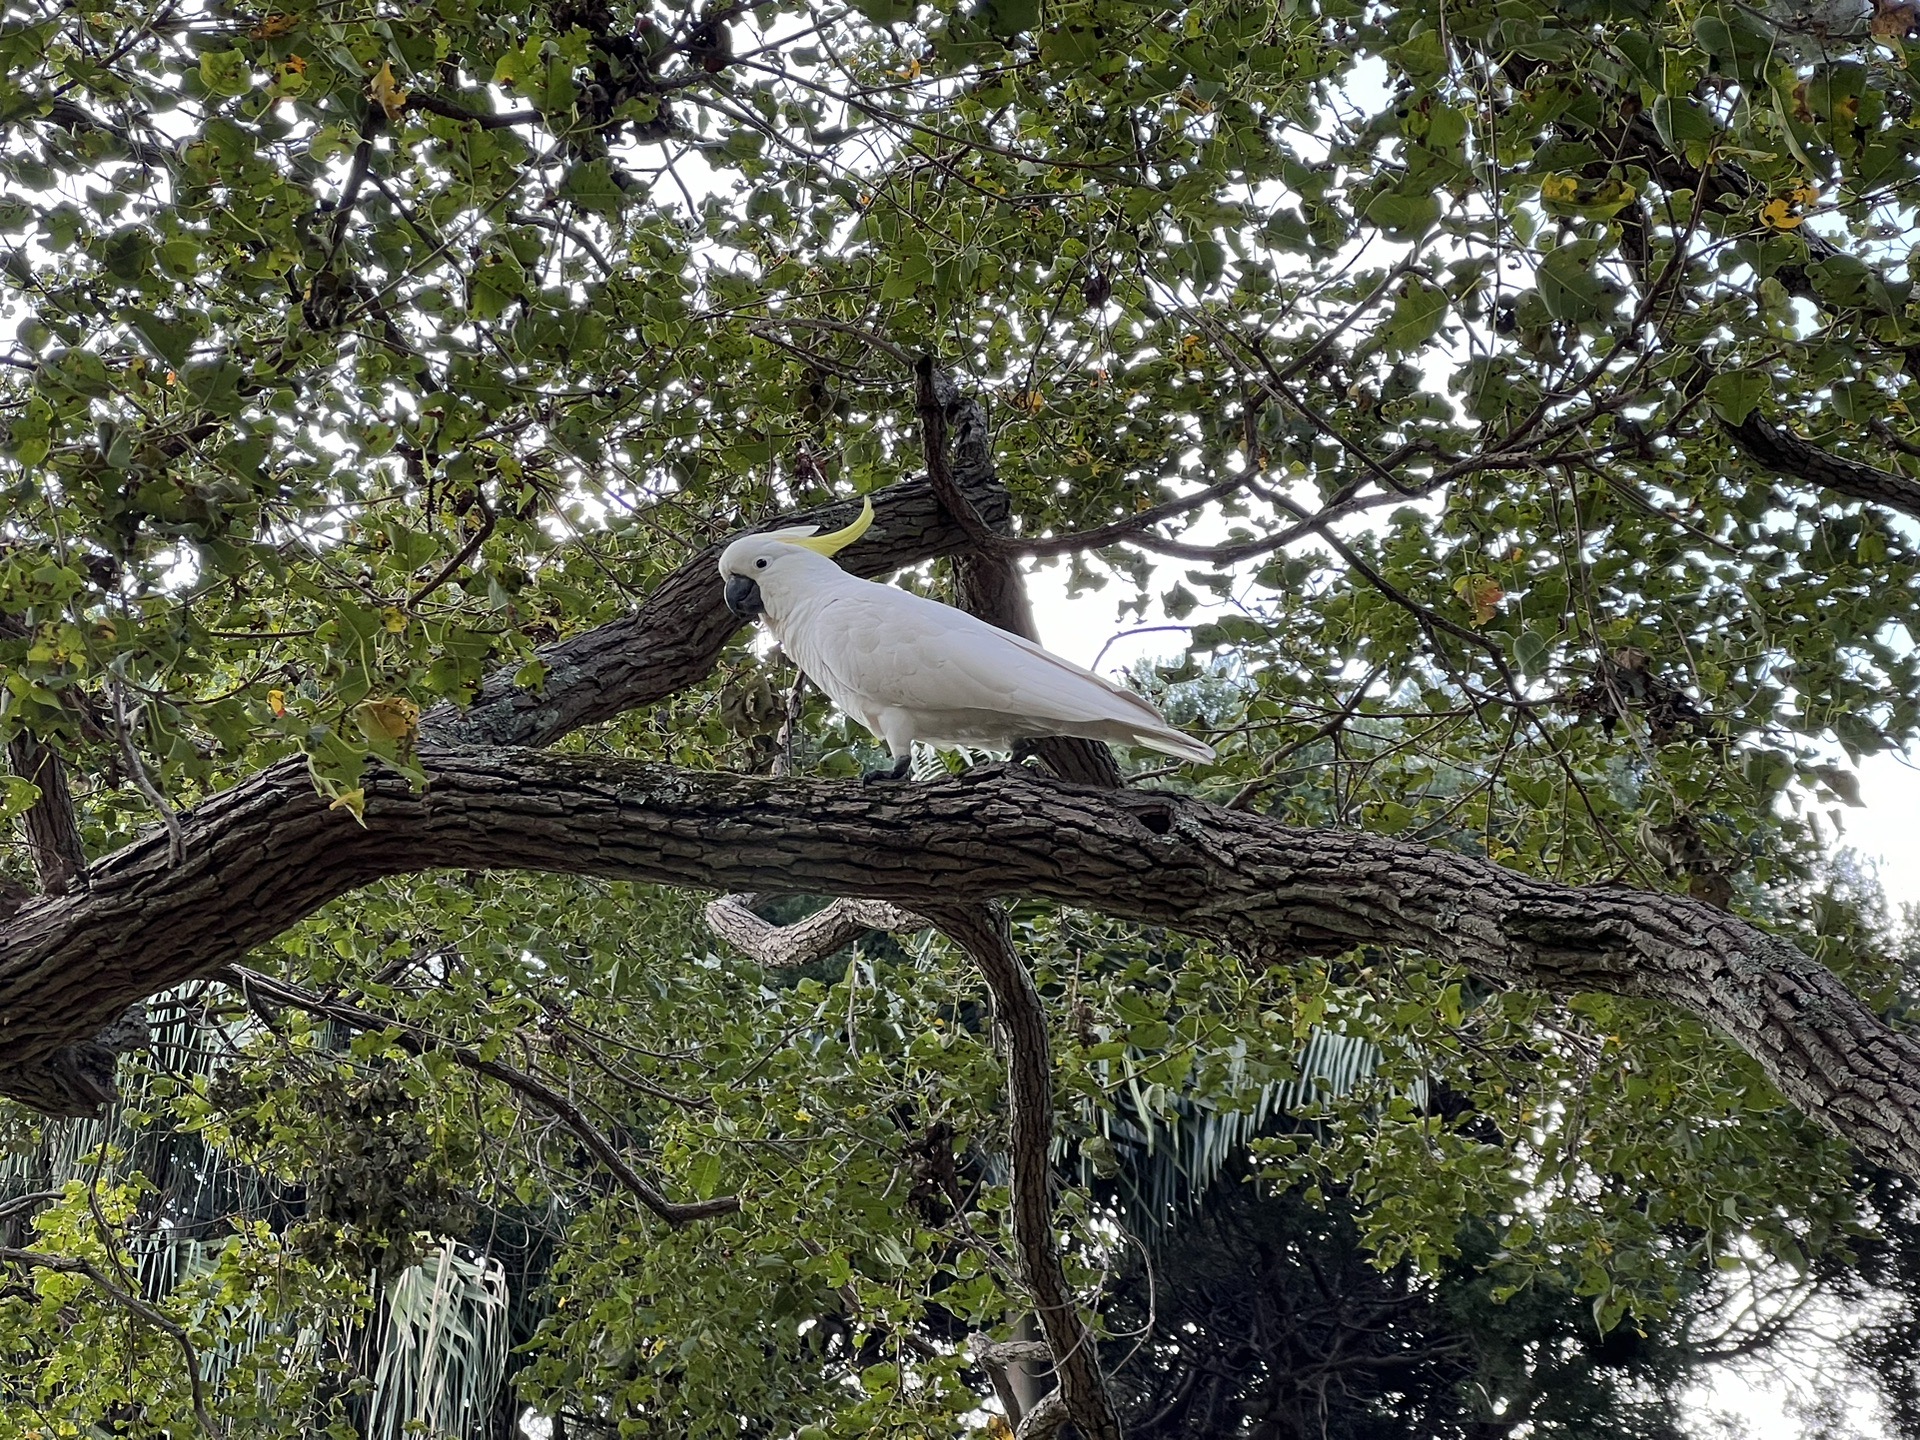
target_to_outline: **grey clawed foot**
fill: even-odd
[[[892,767],[866,772],[862,778],[862,783],[868,785],[885,782],[902,781],[909,778],[911,769],[911,753],[896,759]]]

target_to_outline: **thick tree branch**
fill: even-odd
[[[396,1017],[378,1015],[299,986],[237,965],[224,968],[217,977],[241,994],[296,1008],[360,1031],[396,1031],[395,1043],[413,1055],[436,1053],[473,1072],[498,1081],[551,1114],[615,1176],[616,1180],[658,1218],[675,1227],[741,1209],[737,1196],[721,1196],[703,1201],[676,1203],[638,1173],[620,1151],[574,1102],[535,1075],[483,1056],[469,1048],[433,1036]]]
[[[423,745],[547,745],[580,728],[671,695],[707,676],[740,623],[725,610],[714,574],[717,545],[681,566],[636,613],[541,650],[547,678],[538,691],[518,685],[512,668],[495,672],[465,710],[448,704],[427,713],[420,726]],[[862,544],[847,552],[842,561],[852,572],[873,577],[961,549],[968,536],[926,482],[908,482],[874,495],[878,523]],[[93,1114],[111,1098],[111,1071],[125,1044],[80,1038],[38,1058],[11,1079],[7,1092],[50,1113]],[[989,465],[964,468],[956,480],[975,514],[987,525],[1004,525],[1008,501]],[[849,501],[764,521],[760,529],[812,522],[835,528],[853,518]],[[0,892],[0,910],[14,909],[25,897]],[[8,1039],[7,1016],[0,1013],[0,1045]],[[275,780],[263,775],[248,783],[274,788]]]
[[[945,510],[954,517],[969,542],[953,559],[959,607],[1004,630],[1036,642],[1039,638],[1017,562],[992,544],[999,536],[996,526],[980,514],[974,496],[999,491],[984,411],[977,400],[963,397],[929,355],[915,364],[916,403],[929,482]],[[1062,779],[1111,789],[1121,784],[1121,773],[1110,749],[1100,742],[1072,737],[1047,737],[1031,743],[1030,749]]]
[[[1066,1277],[1054,1231],[1050,1150],[1053,1133],[1053,1076],[1045,1007],[1031,977],[1015,952],[1005,912],[992,905],[927,906],[928,918],[973,959],[987,981],[1007,1050],[1012,1226],[1021,1277],[1031,1295],[1052,1360],[1064,1409],[1085,1440],[1122,1440],[1121,1427],[1098,1364],[1097,1345],[1080,1312]]]
[[[1738,425],[1722,424],[1722,428],[1747,458],[1761,468],[1856,499],[1883,506],[1920,518],[1920,481],[1860,461],[1834,454],[1763,417],[1757,408]]]
[[[775,926],[752,911],[752,895],[725,895],[708,904],[704,917],[715,935],[767,968],[794,968],[812,964],[873,931],[895,932],[922,929],[928,923],[898,906],[872,900],[838,899],[814,915],[784,926]]]
[[[1032,895],[1220,940],[1254,961],[1369,945],[1428,954],[1498,983],[1558,992],[1601,991],[1660,1000],[1709,1021],[1756,1057],[1791,1102],[1889,1168],[1920,1176],[1920,1041],[1883,1023],[1825,967],[1737,917],[1684,897],[1608,886],[1570,887],[1522,875],[1487,860],[1357,831],[1289,829],[1270,818],[1157,792],[1093,790],[1063,785],[1017,767],[989,766],[940,782],[887,787],[704,774],[613,759],[511,751],[422,754],[431,784],[418,795],[393,775],[369,778],[365,829],[316,794],[303,761],[288,760],[210,799],[185,816],[187,861],[172,867],[159,830],[94,863],[89,891],[30,904],[0,930],[0,1090],[60,1114],[92,1110],[98,1099],[52,1103],[49,1066],[133,1001],[218,970],[333,899],[382,876],[452,868],[586,874],[714,891],[833,894],[894,901],[913,908]]]
[[[1016,1440],[1054,1440],[1071,1418],[1063,1391],[1056,1389],[1043,1396],[1027,1412],[1016,1432]]]
[[[725,609],[716,569],[719,543],[682,565],[631,615],[540,650],[547,678],[537,691],[515,683],[516,665],[490,676],[467,709],[440,705],[421,719],[423,743],[450,745],[547,745],[578,729],[662,699],[704,679],[742,623]],[[927,481],[899,483],[873,495],[876,526],[838,559],[851,572],[871,578],[956,551],[967,542],[963,529],[942,507]],[[843,501],[767,520],[754,531],[812,523],[833,529],[852,521],[858,506]],[[969,492],[981,514],[993,522],[1006,514],[1007,495],[996,486]]]
[[[1051,1369],[1052,1351],[1043,1341],[1017,1341],[995,1342],[986,1334],[976,1333],[969,1337],[969,1351],[985,1371],[1009,1422],[1018,1434],[1031,1407],[1023,1405],[1019,1387],[1010,1371],[1011,1367],[1037,1365]],[[1049,1396],[1058,1396],[1057,1389],[1049,1392]],[[1065,1409],[1059,1406],[1063,1422]]]
[[[0,1060],[0,1092],[52,1116],[93,1116],[101,1114],[117,1097],[115,1074],[120,1055],[146,1049],[151,1042],[143,996],[94,1034],[71,1040],[51,1052],[43,1062],[13,1069]],[[5,1008],[0,1006],[0,1037],[5,1035]]]

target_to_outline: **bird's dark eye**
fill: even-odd
[[[755,569],[765,569],[769,561],[766,558],[760,558],[755,561]]]

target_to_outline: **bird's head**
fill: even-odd
[[[843,529],[822,536],[815,525],[747,535],[729,544],[720,556],[719,569],[725,586],[724,597],[728,609],[745,620],[771,614],[776,618],[785,611],[787,600],[808,588],[810,575],[816,583],[823,569],[838,572],[830,557],[862,536],[875,519],[871,501],[867,500],[855,521]]]

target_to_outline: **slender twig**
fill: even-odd
[[[0,1247],[0,1261],[36,1268],[84,1275],[112,1301],[167,1335],[181,1349],[190,1385],[192,1406],[198,1426],[210,1438],[218,1434],[206,1409],[204,1387],[198,1353],[185,1328],[144,1299],[117,1285],[97,1267],[84,1259],[30,1250]]]
[[[0,1203],[0,1221],[8,1220],[15,1214],[31,1209],[37,1205],[65,1198],[62,1191],[41,1191],[21,1195]]]
[[[1266,758],[1260,774],[1247,783],[1226,802],[1225,808],[1231,810],[1244,809],[1261,792],[1275,783],[1275,771],[1292,755],[1344,728],[1351,719],[1381,673],[1381,667],[1376,666],[1360,683],[1339,711],[1308,735],[1290,743]]]
[[[397,1043],[412,1054],[437,1053],[474,1072],[499,1081],[552,1113],[639,1201],[666,1223],[677,1227],[693,1221],[739,1211],[741,1202],[736,1195],[683,1204],[674,1202],[636,1172],[621,1153],[572,1101],[532,1074],[481,1056],[478,1052],[434,1037],[396,1017],[378,1015],[240,966],[228,966],[218,976],[248,998],[258,995],[361,1030],[394,1030]]]
[[[414,89],[407,94],[406,108],[420,110],[474,125],[485,130],[537,123],[544,119],[542,112],[533,109],[503,112],[482,112],[471,109],[446,97]]]
[[[176,867],[184,862],[186,853],[185,830],[178,813],[153,781],[140,756],[128,728],[124,689],[117,676],[108,676],[107,687],[111,699],[116,741],[136,786],[157,812],[168,833],[170,863]]]

